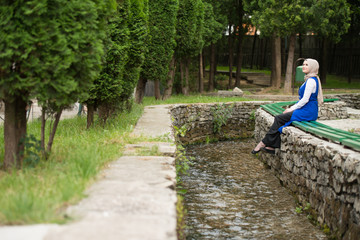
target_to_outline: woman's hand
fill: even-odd
[[[293,110],[289,108],[285,109],[283,112],[284,114],[290,112],[294,111]]]

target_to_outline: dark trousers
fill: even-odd
[[[270,129],[266,134],[262,141],[266,146],[274,148],[280,148],[281,143],[280,132],[277,130],[287,122],[290,121],[291,117],[293,112],[288,112],[288,113],[276,115],[274,121]]]

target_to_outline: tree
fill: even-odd
[[[311,15],[309,17],[309,21],[311,24],[311,30],[319,35],[323,39],[322,43],[322,47],[320,63],[320,73],[322,84],[326,84],[326,77],[328,61],[327,50],[328,45],[329,41],[336,43],[341,40],[341,36],[347,32],[350,25],[350,7],[346,0],[325,0],[321,1],[316,1],[309,7]]]
[[[293,1],[288,0],[274,1],[268,1],[264,0],[260,1],[252,1],[246,0],[246,8],[251,11],[251,21],[260,31],[262,36],[272,36],[273,38],[272,45],[273,43],[272,52],[273,56],[272,73],[272,86],[280,89],[281,83],[281,41],[280,37],[286,36],[290,36],[289,51],[285,82],[285,92],[291,92],[291,82],[292,70],[295,47],[296,35],[294,35],[304,27],[301,26],[307,26],[307,22],[304,21],[304,16],[307,9],[301,5],[301,0]]]
[[[93,119],[94,109],[98,108],[99,119],[105,124],[108,118],[112,117],[125,109],[131,108],[131,100],[135,85],[139,78],[140,68],[143,62],[145,47],[145,38],[147,34],[147,1],[131,0],[124,0],[117,5],[117,10],[109,20],[108,39],[106,43],[107,49],[105,60],[100,76],[95,80],[93,88],[91,90],[91,97],[86,101],[88,106],[88,122],[87,127],[91,126]]]
[[[205,42],[205,46],[210,46],[210,65],[209,80],[208,87],[209,91],[213,91],[214,89],[216,66],[216,43],[226,31],[226,27],[228,22],[226,17],[230,15],[227,9],[232,9],[231,2],[228,0],[224,1],[208,0],[204,1],[212,5],[213,15],[205,14],[205,32],[204,36]],[[209,20],[206,19],[209,18]]]
[[[222,2],[217,1],[213,1],[204,1],[204,7],[205,11],[204,16],[204,29],[203,34],[204,44],[203,48],[216,43],[221,37],[225,31],[226,27],[226,19],[225,15],[221,14],[220,9]],[[203,71],[203,55],[201,50],[199,58],[200,62],[199,67],[199,92],[202,93],[204,89],[203,76],[204,76]]]
[[[349,11],[345,0],[337,1],[332,0],[320,1],[302,0],[292,1],[288,0],[274,1],[254,1],[246,0],[246,7],[252,11],[252,21],[260,30],[265,36],[274,35],[275,38],[289,36],[289,50],[285,80],[284,89],[286,93],[290,93],[291,89],[291,81],[293,68],[296,34],[311,31],[337,42],[343,33],[347,31],[349,18]],[[321,64],[322,78],[324,84],[326,79],[325,75],[327,63],[324,56]],[[275,53],[276,62],[279,62],[281,52],[278,49]],[[278,89],[281,83],[279,75],[274,84]],[[325,49],[327,45],[325,40],[323,43],[324,54],[326,53]],[[279,44],[278,40],[274,42]],[[280,71],[281,68],[275,71]]]
[[[173,55],[175,46],[175,35],[176,17],[179,3],[178,0],[153,0],[149,2],[149,19],[148,17],[149,34],[147,44],[147,50],[145,54],[145,60],[140,75],[136,90],[136,102],[141,104],[145,89],[145,85],[148,80],[151,80],[155,82],[155,91],[156,99],[160,99],[160,82],[164,82],[166,80],[169,68],[169,64]]]
[[[1,1],[0,6],[0,33],[1,37],[0,44],[0,97],[5,101],[5,121],[4,125],[5,149],[4,167],[8,168],[15,165],[21,167],[24,147],[20,140],[26,138],[26,106],[31,97],[35,96],[43,103],[47,102],[60,107],[70,102],[70,97],[65,99],[64,95],[69,96],[88,87],[99,70],[99,64],[103,51],[103,32],[101,24],[103,24],[100,14],[106,7],[109,2],[100,3],[88,0],[80,1],[68,1],[54,0],[49,5],[47,1],[35,1],[23,3],[23,1]]]
[[[351,16],[351,20],[349,29],[348,33],[344,35],[344,40],[346,41],[349,46],[348,56],[349,62],[349,67],[347,75],[348,80],[348,84],[352,82],[353,68],[354,63],[353,59],[354,59],[353,53],[353,49],[355,45],[359,39],[360,31],[360,2],[357,0],[348,0],[349,5],[350,3]]]
[[[199,55],[204,45],[203,37],[204,15],[204,6],[201,0],[181,0],[179,6],[177,18],[176,32],[176,36],[175,38],[176,42],[175,55],[178,60],[180,64],[181,86],[183,95],[189,95],[189,66],[191,57]]]

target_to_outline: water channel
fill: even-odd
[[[187,212],[186,217],[186,239],[303,239],[327,239],[326,235],[317,227],[311,224],[306,215],[296,213],[296,201],[286,188],[282,187],[278,179],[255,157],[250,154],[251,150],[255,145],[254,139],[238,140],[190,146],[186,149],[187,155],[195,158],[187,176],[182,177],[184,186],[188,191],[185,195],[184,201]]]

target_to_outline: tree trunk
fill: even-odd
[[[330,65],[330,69],[329,73],[331,74],[332,73],[336,74],[336,72],[334,72],[334,67],[336,55],[336,52],[337,44],[333,44],[332,47],[332,53]],[[352,52],[351,43],[349,47],[350,53]]]
[[[293,70],[294,58],[296,39],[296,34],[292,34],[289,39],[289,47],[286,72],[284,87],[284,91],[286,94],[290,94],[292,89],[292,82]]]
[[[322,85],[326,84],[326,80],[327,68],[328,62],[327,55],[328,57],[327,50],[328,42],[327,38],[324,37],[323,39],[321,53],[321,58],[320,73],[320,77]]]
[[[264,41],[265,41],[264,46],[264,48],[262,57],[261,62],[262,60],[261,65],[260,69],[263,69],[267,62],[266,63],[267,57],[267,51],[269,38],[265,38]]]
[[[273,51],[272,53],[273,57],[272,72],[272,86],[279,89],[281,85],[281,38],[276,36],[274,36],[273,47]]]
[[[204,66],[203,60],[203,56],[202,52],[200,52],[199,57],[199,73],[198,90],[200,94],[202,94],[204,90],[204,83],[203,81],[204,77],[203,64]]]
[[[303,34],[299,33],[299,58],[302,58],[302,54],[303,56],[302,51],[302,35]]]
[[[271,86],[274,87],[275,87],[276,79],[276,63],[275,65],[276,60],[276,56],[275,51],[276,51],[275,46],[275,39],[274,35],[271,39]]]
[[[161,99],[160,86],[160,82],[158,79],[154,81],[154,88],[155,98],[156,100],[160,100]]]
[[[5,170],[15,166],[19,168],[21,167],[23,158],[24,144],[22,140],[26,138],[26,109],[27,103],[22,98],[22,97],[17,96],[14,101],[10,101],[4,98],[5,110],[4,133],[4,145],[5,149],[4,164]]]
[[[243,20],[244,12],[243,5],[242,1],[239,1],[239,9],[238,7],[239,13],[238,11],[239,17],[239,21],[238,28],[239,26],[238,37],[238,44],[237,63],[236,76],[235,85],[236,87],[240,87],[241,72],[242,64],[243,53],[242,49],[243,39],[244,34],[243,33]]]
[[[94,119],[95,105],[93,104],[87,104],[87,129],[88,129],[93,125]]]
[[[184,74],[185,76],[184,62],[183,58],[181,58],[180,61],[180,79],[181,93],[185,95],[184,90],[185,92],[184,87],[185,89],[184,82],[185,77]]]
[[[106,105],[102,104],[99,104],[98,107],[98,116],[100,121],[103,127],[106,123],[108,118],[109,118],[110,108],[111,106]]]
[[[284,75],[286,71],[285,66],[286,68],[285,64],[286,62],[286,58],[287,44],[288,46],[287,42],[287,39],[286,37],[282,39],[284,40],[282,41],[281,42],[281,75]]]
[[[145,91],[145,88],[147,80],[141,77],[140,77],[137,84],[135,95],[135,102],[139,104],[141,104],[142,103]]]
[[[45,135],[46,119],[46,111],[44,107],[42,107],[41,114],[41,146],[43,157],[47,158],[46,157],[45,146]]]
[[[253,42],[252,49],[251,58],[250,69],[253,69],[253,64],[255,52],[256,43],[257,35],[256,31],[257,31],[255,27],[254,32]]]
[[[189,57],[186,57],[185,60],[185,82],[184,95],[188,96],[189,94],[189,81],[190,77],[189,73],[190,61],[191,61]]]
[[[172,91],[174,80],[176,68],[176,64],[175,57],[173,56],[170,62],[169,71],[167,77],[167,81],[166,88],[164,92],[163,97],[162,99],[165,100],[169,98],[171,96],[172,92]]]
[[[59,123],[62,112],[62,109],[60,109],[55,115],[55,119],[53,127],[50,132],[49,138],[47,146],[47,148],[46,152],[49,153],[51,152],[51,147],[52,149],[53,142],[57,128],[58,124]]]
[[[350,50],[348,56],[349,61],[348,70],[347,82],[350,84],[352,82],[353,68],[353,40],[351,40],[349,48],[350,48]]]
[[[213,43],[211,43],[211,46],[210,51],[211,49],[210,58],[210,66],[209,79],[208,88],[210,92],[214,91],[214,81],[216,69],[216,45]]]
[[[232,87],[232,79],[233,61],[233,41],[232,37],[231,30],[232,23],[229,23],[229,30],[228,43],[229,59],[228,57],[229,71],[229,76],[228,89],[231,89]]]
[[[241,74],[242,62],[243,55],[242,52],[242,39],[243,41],[242,33],[239,37],[237,59],[237,63],[236,76],[235,85],[236,87],[240,87]]]

